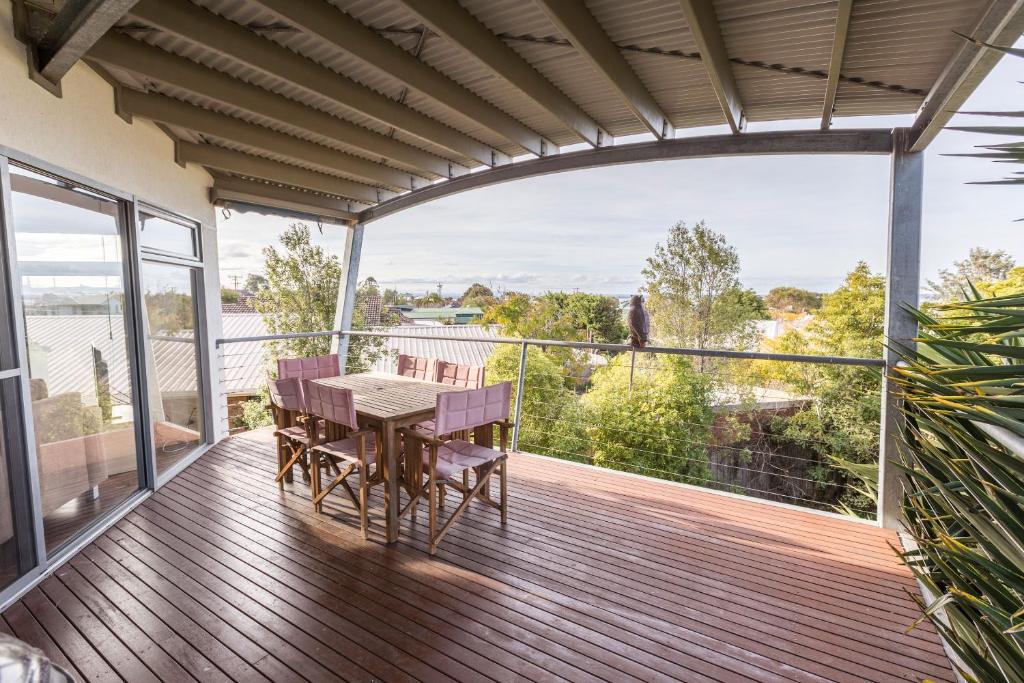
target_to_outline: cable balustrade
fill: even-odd
[[[398,350],[411,339],[426,342],[440,360],[463,363],[468,356],[488,358],[487,382],[512,381],[515,425],[511,439],[514,450],[808,508],[874,518],[871,473],[878,466],[882,359],[748,351],[662,347],[636,349],[624,344],[481,336],[462,336],[381,330],[331,330],[217,339],[219,396],[224,433],[238,431],[261,413],[263,399],[258,396],[276,369],[271,362],[279,355],[301,355],[287,350],[290,343],[313,339],[330,340],[335,348],[348,349],[342,373],[373,371],[395,372]]]

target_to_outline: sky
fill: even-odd
[[[762,294],[782,284],[831,292],[862,259],[878,272],[884,267],[889,161],[887,156],[780,156],[664,161],[574,171],[502,184],[436,200],[368,224],[365,234],[359,279],[373,275],[383,286],[420,294],[442,282],[445,295],[458,295],[473,282],[483,282],[494,289],[539,293],[556,290],[624,295],[639,291],[645,260],[676,222],[704,222],[724,235],[740,256],[742,284]],[[969,181],[999,179],[1016,167],[943,154],[970,152],[975,145],[1013,141],[1009,138],[943,131],[926,150],[921,285],[976,246],[1005,250],[1024,265],[1024,223],[1013,222],[1024,215],[1024,187],[967,185]],[[287,227],[289,219],[236,212],[218,224],[222,282],[227,286],[262,268],[261,250]],[[968,101],[961,111],[1019,110],[1024,88],[1024,59],[1004,58]],[[912,116],[837,118],[834,128],[908,126]],[[344,228],[325,224],[319,242],[340,255],[344,246]],[[816,121],[750,124],[748,131],[818,126]],[[1006,124],[1009,120],[957,115],[954,125]],[[686,135],[723,133],[724,127],[679,132]]]

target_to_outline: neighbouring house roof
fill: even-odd
[[[382,297],[378,295],[362,297],[357,306],[363,317],[363,324],[367,327],[375,327],[380,325],[383,308]]]
[[[483,309],[476,307],[450,307],[448,308],[415,308],[404,313],[409,318],[413,320],[423,319],[426,320],[444,320],[449,319],[453,320],[459,317],[483,317]]]
[[[93,349],[97,350],[107,367],[109,386],[114,404],[127,404],[131,399],[128,362],[125,352],[124,324],[121,315],[26,315],[26,324],[30,345],[29,354],[33,377],[45,380],[48,395],[72,392],[81,393],[84,403],[96,403],[96,388]],[[196,389],[196,371],[195,346],[190,336],[155,335],[151,342],[159,390],[165,393],[190,392]]]
[[[438,326],[432,327],[417,325],[403,325],[379,330],[397,335],[387,339],[387,348],[393,353],[374,364],[373,369],[379,371],[394,372],[398,354],[437,358],[451,362],[477,366],[484,366],[497,344],[489,342],[453,341],[439,337],[448,337],[465,339],[480,338],[494,339],[500,336],[498,326],[480,325]],[[434,337],[426,339],[412,338],[407,335]]]

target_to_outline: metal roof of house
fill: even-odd
[[[889,152],[893,143],[884,131],[828,131],[834,117],[914,113],[909,148],[923,149],[1002,55],[956,35],[1009,45],[1024,31],[1024,0],[422,0],[105,0],[67,4],[52,22],[43,7],[25,21],[22,32],[34,47],[41,76],[56,81],[80,56],[113,79],[119,114],[156,120],[177,142],[178,160],[204,165],[214,176],[214,201],[245,207],[253,204],[363,222],[438,196],[510,178],[611,163],[732,153]],[[814,120],[821,130],[744,133],[744,123],[796,119]],[[679,140],[677,130],[716,125],[733,135]],[[639,134],[651,142],[615,142]]]
[[[467,341],[471,339],[488,338],[499,338],[497,326],[479,325],[449,325],[436,327],[417,325],[396,326],[379,330],[397,336],[387,338],[387,347],[392,353],[376,362],[372,369],[380,371],[395,372],[398,354],[440,359],[445,361],[474,366],[484,366],[497,344],[491,342]],[[459,338],[467,340],[412,338],[407,335],[415,335],[419,337],[440,337]]]

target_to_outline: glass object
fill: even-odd
[[[129,360],[133,345],[125,321],[125,268],[122,245],[122,207],[121,203],[59,179],[11,166],[12,213],[17,259],[15,274],[20,278],[29,366],[32,420],[34,424],[46,548],[52,551],[140,489],[132,378]]]
[[[142,266],[142,282],[149,349],[147,375],[149,379],[150,408],[153,424],[157,472],[162,472],[181,460],[203,443],[204,420],[199,368],[199,347],[196,336],[196,277],[192,268],[145,261]]]
[[[140,245],[143,250],[189,257],[198,257],[196,234],[194,226],[174,221],[167,218],[140,211]]]

